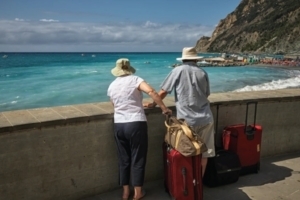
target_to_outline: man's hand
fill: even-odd
[[[166,110],[163,110],[162,114],[166,115],[167,116],[171,116],[172,114],[172,110],[171,110],[167,108]]]
[[[146,103],[143,103],[143,106],[147,108],[154,108],[156,105],[156,103],[152,102],[153,103],[148,102],[144,102]]]

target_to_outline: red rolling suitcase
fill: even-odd
[[[246,117],[245,124],[240,124],[228,126],[224,128],[223,133],[223,146],[225,150],[229,150],[237,153],[240,159],[241,166],[241,170],[240,174],[243,175],[251,173],[257,173],[260,168],[260,156],[261,146],[262,130],[262,126],[255,124],[256,120],[257,102],[248,102],[246,109]],[[248,109],[249,105],[255,103],[254,119],[254,123],[251,125],[247,125]]]
[[[165,143],[163,144],[164,164],[164,182],[166,191],[169,193],[173,200],[202,200],[203,198],[202,171],[201,170],[201,154],[197,156],[187,157],[184,156],[174,149]]]

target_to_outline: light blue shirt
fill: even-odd
[[[161,89],[169,93],[171,93],[174,89],[175,100],[177,112],[177,118],[185,119],[187,123],[191,126],[196,126],[205,125],[209,123],[213,122],[213,116],[210,107],[210,102],[208,101],[208,97],[210,94],[209,81],[207,73],[202,69],[197,66],[194,62],[189,62],[179,66],[175,67],[169,74],[166,78],[161,85]]]

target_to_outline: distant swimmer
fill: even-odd
[[[150,64],[152,62],[147,61],[143,63],[147,64]]]

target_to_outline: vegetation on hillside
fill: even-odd
[[[238,6],[235,11],[229,14],[225,19],[221,21],[219,25],[214,32],[216,36],[205,46],[196,46],[198,50],[203,51],[224,52],[222,51],[241,52],[269,52],[273,53],[278,51],[285,52],[299,51],[300,45],[300,39],[299,35],[300,31],[300,0],[243,0]],[[236,20],[233,23],[231,19],[233,15]]]

